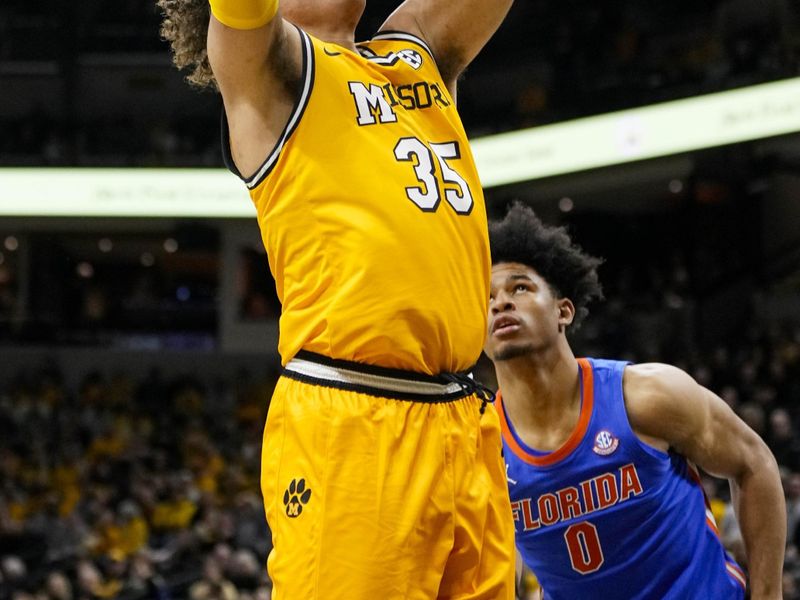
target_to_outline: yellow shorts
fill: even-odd
[[[273,600],[479,600],[514,600],[514,530],[502,457],[498,417],[491,408],[481,414],[482,400],[458,386],[394,379],[395,372],[372,368],[366,373],[352,363],[306,356],[291,360],[275,388],[267,419],[262,456],[262,490],[274,547],[268,559],[268,570],[273,582]]]

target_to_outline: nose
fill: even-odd
[[[490,310],[492,315],[496,315],[502,312],[506,312],[515,308],[514,304],[510,296],[503,291],[498,291],[495,295],[494,299],[490,301]]]

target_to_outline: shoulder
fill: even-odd
[[[658,401],[671,396],[697,384],[685,371],[674,366],[661,363],[644,363],[628,365],[624,368],[623,381],[624,390],[626,398]]]
[[[688,373],[676,367],[660,363],[645,363],[625,366],[623,377],[623,392],[626,409],[630,423],[635,432],[643,437],[663,441],[668,443],[674,439],[676,431],[691,430],[696,423],[696,412],[703,404],[696,402],[696,396],[702,389]]]

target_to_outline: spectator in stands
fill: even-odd
[[[106,580],[96,565],[88,559],[84,559],[79,562],[77,566],[77,584],[78,596],[80,599],[97,600],[116,597],[122,588],[122,583],[118,580]]]
[[[730,62],[730,75],[737,77],[748,76],[752,77],[757,74],[773,74],[780,71],[780,64],[788,59],[791,43],[790,37],[791,13],[790,7],[786,0],[760,0],[757,4],[746,0],[725,0],[717,5],[716,18],[716,30]]]
[[[139,553],[131,559],[130,573],[126,583],[126,591],[143,598],[148,598],[154,600],[170,600],[171,596],[168,584],[161,575],[156,572],[150,559],[145,553]]]
[[[800,439],[797,438],[789,412],[783,408],[776,408],[769,414],[769,433],[767,440],[770,446],[774,449],[775,457],[779,464],[793,471],[800,471]]]
[[[59,571],[52,571],[47,577],[44,591],[47,595],[48,600],[73,600],[73,588],[71,582],[63,572]]]
[[[784,482],[787,506],[787,525],[788,537],[787,544],[800,547],[800,531],[798,528],[800,525],[800,473],[794,472],[790,472],[785,475]]]
[[[211,555],[204,560],[203,575],[203,579],[191,586],[189,593],[190,600],[238,600],[238,593],[234,585],[224,577],[223,571],[215,556]]]
[[[11,589],[22,586],[26,581],[28,573],[27,567],[21,558],[15,555],[8,555],[0,559],[0,574],[2,574],[2,579],[5,585]]]
[[[225,572],[229,579],[240,591],[244,590],[252,592],[256,590],[261,582],[266,578],[266,574],[263,565],[260,565],[254,553],[248,549],[239,549],[234,552],[230,558],[226,566]]]

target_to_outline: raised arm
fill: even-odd
[[[426,41],[435,55],[439,69],[444,81],[454,95],[457,78],[477,55],[498,28],[511,7],[513,0],[460,0],[456,2],[449,0],[405,0],[387,20],[380,29],[385,30],[397,30],[414,34]]]
[[[776,460],[763,440],[751,429],[717,396],[697,383],[681,369],[661,364],[644,364],[625,368],[624,391],[628,413],[632,427],[646,441],[662,442],[712,475],[728,478],[733,492],[734,506],[741,529],[748,558],[752,600],[779,600],[781,596],[781,583],[786,533],[786,507]]]
[[[242,174],[247,177],[258,168],[265,157],[265,148],[270,148],[278,138],[290,114],[294,100],[294,84],[301,77],[302,64],[300,38],[295,28],[282,18],[277,0],[210,0],[211,14],[208,32],[207,45],[209,61],[222,96],[229,124],[231,145],[234,161]]]

